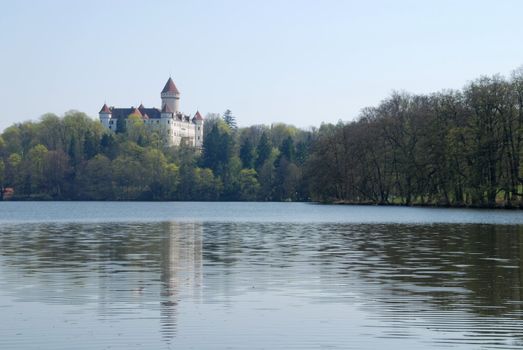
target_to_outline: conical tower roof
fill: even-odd
[[[110,109],[106,104],[105,102],[99,113],[105,113],[110,114],[112,113]]]
[[[179,91],[173,81],[171,77],[170,76],[168,80],[165,85],[165,86],[162,91],[162,93],[166,93],[169,92],[177,94],[179,94]]]
[[[197,111],[193,118],[193,120],[199,120],[197,121],[203,120],[203,119],[200,113],[198,112],[200,111]]]

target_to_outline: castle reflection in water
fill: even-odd
[[[203,229],[201,223],[181,223],[169,222],[166,235],[162,241],[161,256],[161,308],[162,332],[165,337],[169,338],[174,336],[176,332],[176,318],[177,306],[181,299],[185,300],[191,299],[195,302],[200,302],[202,297],[202,235]]]

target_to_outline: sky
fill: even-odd
[[[429,93],[447,89],[458,89],[482,75],[508,74],[523,64],[522,25],[523,1],[446,1],[384,1],[289,0],[157,1],[108,0],[71,1],[0,0],[0,131],[17,121],[34,120],[49,112],[61,115],[70,110],[79,110],[96,119],[104,102],[111,106],[128,107],[143,104],[147,107],[160,107],[160,92],[168,78],[172,77],[181,93],[180,110],[193,115],[197,109],[204,115],[231,109],[240,126],[281,122],[304,128],[356,119],[362,108],[377,105],[394,91]]]

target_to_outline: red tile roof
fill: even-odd
[[[131,114],[132,116],[132,114],[136,114],[140,116],[140,117],[144,116],[142,114],[138,108],[134,108]]]
[[[111,111],[108,106],[104,103],[104,104],[99,113],[106,113],[111,114]]]
[[[179,92],[173,81],[171,77],[170,77],[165,85],[165,86],[162,91],[162,93],[171,92],[177,94],[179,94]]]
[[[200,113],[199,112],[198,110],[193,118],[193,120],[203,120],[203,119]]]

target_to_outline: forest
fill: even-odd
[[[45,113],[37,122],[29,121],[9,126],[0,136],[0,187],[14,200],[39,200],[278,201],[313,201],[330,203],[400,205],[419,205],[523,208],[523,171],[520,166],[523,153],[523,69],[518,69],[507,78],[499,75],[480,77],[459,90],[446,90],[430,94],[416,94],[394,92],[377,106],[364,108],[354,121],[323,124],[318,128],[301,129],[281,123],[238,127],[231,111],[206,115],[203,149],[197,150],[189,146],[167,147],[159,134],[146,130],[142,122],[135,118],[122,133],[115,134],[104,129],[98,120],[75,110],[60,116]]]

